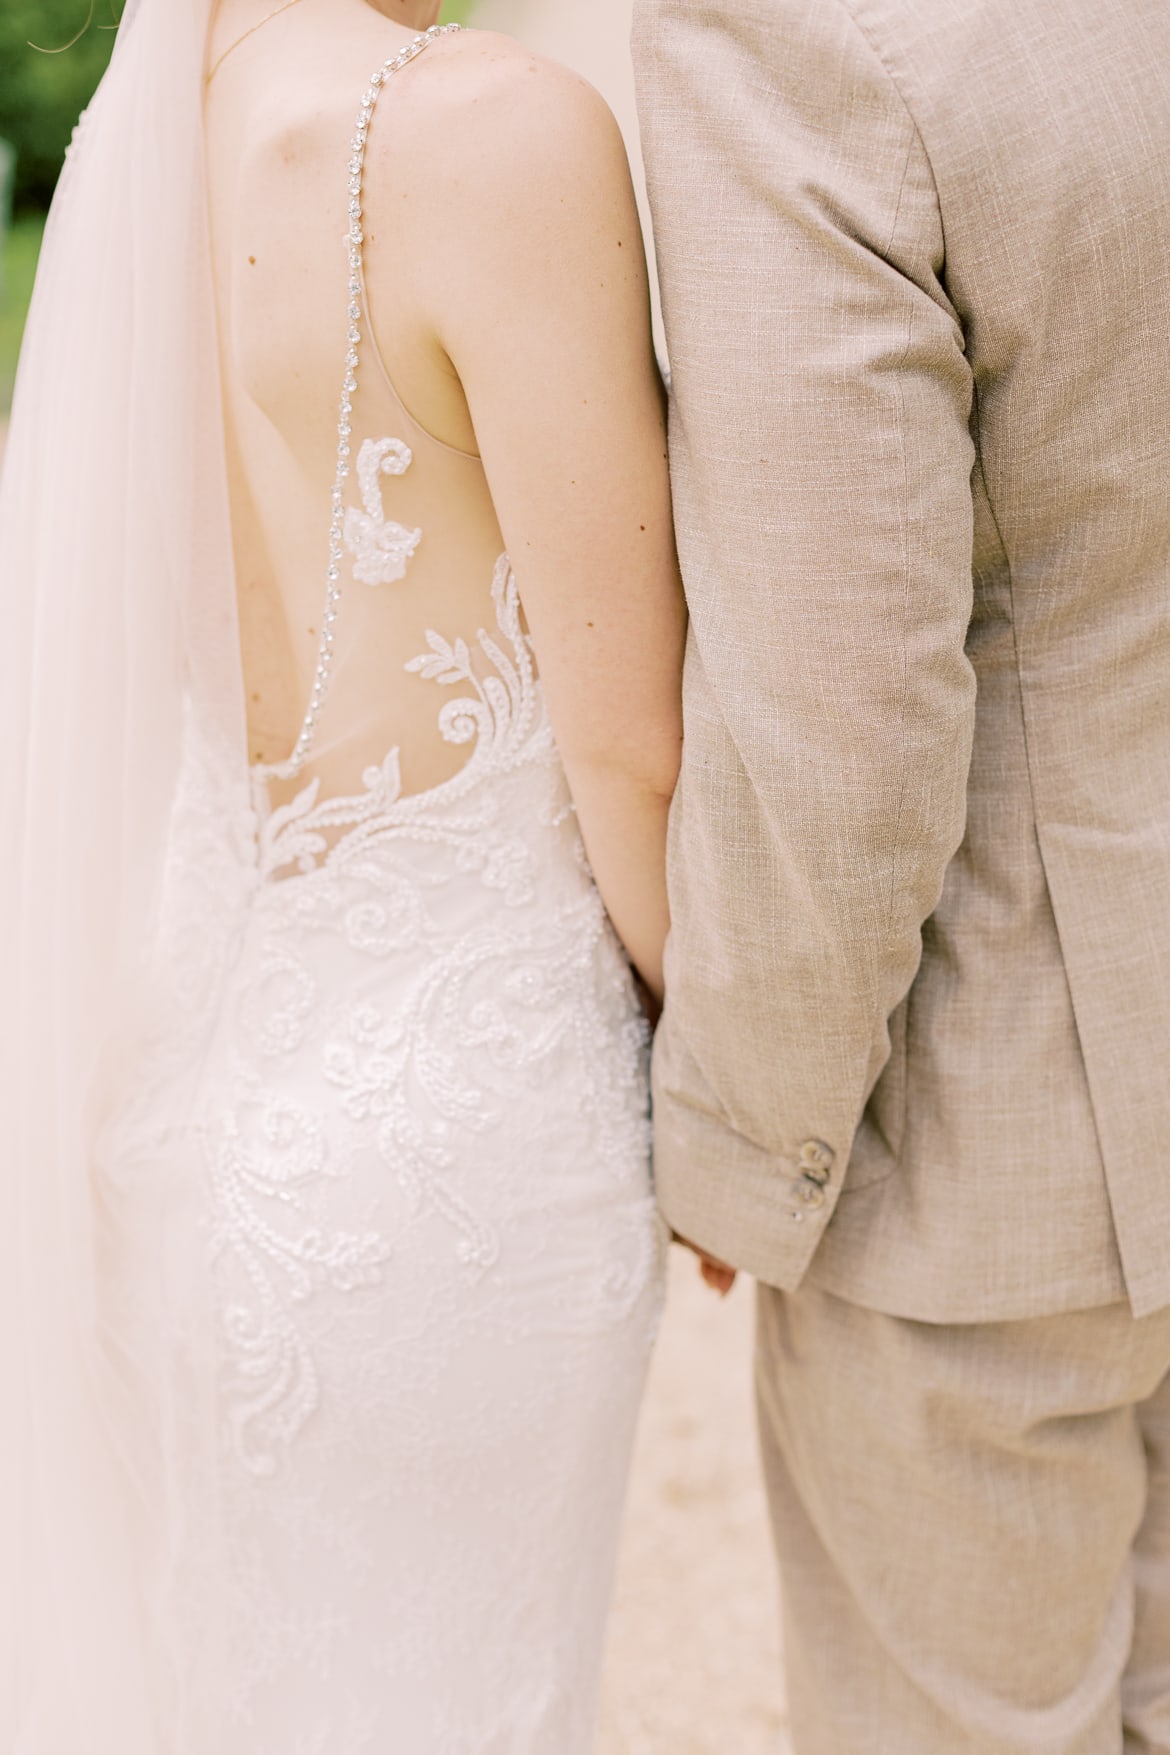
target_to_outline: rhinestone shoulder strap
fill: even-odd
[[[412,40],[400,53],[386,61],[371,78],[358,113],[349,162],[348,247],[348,343],[342,393],[339,406],[337,464],[333,488],[325,605],[313,684],[303,722],[291,756],[283,763],[260,765],[255,771],[261,779],[293,779],[303,770],[315,741],[318,718],[330,684],[336,623],[341,595],[345,482],[351,472],[350,451],[352,399],[356,391],[363,318],[363,188],[368,131],[376,103],[383,87],[441,36],[460,30],[460,25],[435,26]]]

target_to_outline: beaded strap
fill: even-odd
[[[292,754],[285,762],[258,767],[258,775],[266,779],[293,779],[303,770],[315,741],[318,717],[329,687],[336,625],[341,594],[340,572],[343,550],[344,484],[350,473],[352,399],[356,391],[362,316],[362,271],[363,261],[362,196],[368,130],[377,100],[384,85],[440,37],[459,30],[460,25],[433,26],[375,72],[363,96],[351,147],[347,241],[349,265],[348,345],[344,382],[339,408],[337,465],[333,489],[325,606],[316,667],[308,707]]]

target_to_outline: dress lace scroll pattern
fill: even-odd
[[[423,794],[403,796],[397,750],[366,771],[361,795],[321,799],[316,779],[280,809],[267,810],[261,776],[256,788],[258,888],[228,1052],[233,1099],[209,1150],[225,1291],[224,1336],[235,1449],[251,1473],[271,1472],[322,1402],[322,1374],[313,1349],[314,1305],[335,1309],[337,1297],[378,1300],[404,1231],[434,1221],[449,1235],[450,1258],[469,1286],[494,1273],[507,1296],[498,1214],[508,1210],[515,1159],[507,1142],[543,1093],[563,1082],[562,1123],[572,1158],[613,1165],[616,1179],[644,1177],[646,1030],[631,1000],[630,977],[588,873],[506,556],[492,583],[498,628],[477,634],[480,675],[467,642],[429,633],[427,650],[406,668],[454,694],[438,712],[443,738],[475,748],[455,777]],[[616,1320],[643,1292],[656,1267],[657,1236],[643,1224],[633,1252],[616,1249],[580,1293],[564,1297],[558,1320],[572,1328]]]

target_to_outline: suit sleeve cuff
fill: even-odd
[[[656,1064],[654,1086],[655,1174],[658,1199],[667,1224],[681,1237],[720,1260],[780,1290],[795,1290],[802,1280],[832,1215],[840,1192],[843,1168],[834,1149],[817,1138],[795,1141],[791,1154],[772,1152],[754,1142],[720,1116],[673,1089]]]

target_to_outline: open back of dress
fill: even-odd
[[[415,795],[451,778],[471,753],[474,719],[441,712],[434,684],[480,698],[498,666],[477,636],[498,634],[499,595],[509,592],[502,537],[481,461],[427,434],[405,408],[382,361],[366,294],[363,177],[379,104],[392,105],[394,76],[422,52],[412,44],[371,78],[355,115],[348,90],[343,106],[329,100],[329,69],[302,96],[211,87],[211,150],[219,168],[212,205],[250,751],[261,809],[288,802],[302,779],[319,780],[322,798],[356,794],[366,773],[392,760],[404,793]]]

